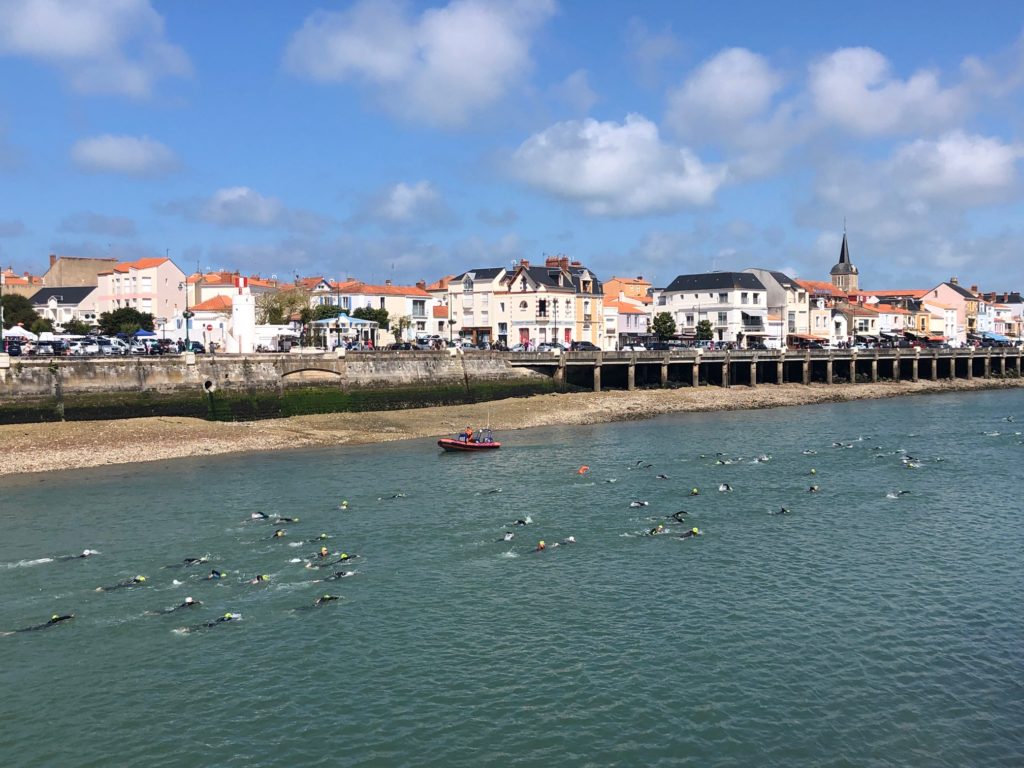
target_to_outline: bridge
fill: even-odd
[[[984,377],[1021,376],[1022,348],[1011,348],[824,350],[741,350],[716,352],[688,349],[659,352],[580,352],[555,355],[544,353],[512,353],[507,356],[507,364],[513,367],[523,367],[552,376],[559,388],[571,385],[601,391],[603,386],[632,390],[638,386],[709,385],[728,387],[735,385],[750,386],[790,383],[865,383],[883,380],[910,381]]]

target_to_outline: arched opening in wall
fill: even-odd
[[[292,371],[284,374],[282,378],[284,386],[301,386],[335,384],[341,378],[341,374],[337,372],[321,369],[300,369],[302,370]]]

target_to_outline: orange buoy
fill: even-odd
[[[583,465],[577,470],[577,474],[582,475],[586,474],[589,470],[589,466]]]

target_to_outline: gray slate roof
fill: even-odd
[[[710,291],[730,290],[736,288],[742,288],[754,290],[765,290],[765,287],[754,274],[743,272],[712,272],[677,276],[665,289],[665,292]]]
[[[831,269],[830,275],[854,274],[858,274],[858,270],[850,261],[848,245],[846,233],[844,232],[839,262]]]
[[[45,288],[38,291],[30,297],[30,302],[35,306],[42,306],[47,304],[52,296],[57,297],[58,304],[67,305],[77,305],[87,297],[92,291],[96,290],[96,286],[76,286],[72,287],[55,287]]]
[[[506,270],[502,267],[495,268],[487,268],[471,269],[453,278],[451,282],[458,281],[462,281],[468,273],[473,273],[474,279],[487,280],[491,280]]]

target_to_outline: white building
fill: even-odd
[[[43,288],[28,298],[36,312],[43,318],[51,320],[58,332],[67,323],[73,320],[81,321],[90,326],[96,326],[97,316],[95,301],[97,288],[93,286]]]
[[[745,346],[748,341],[765,341],[769,334],[767,319],[767,289],[757,276],[748,272],[714,272],[678,276],[665,288],[654,291],[652,313],[670,312],[682,337],[696,338],[697,324],[707,320],[711,325],[713,336],[716,341],[730,342]]]
[[[186,276],[169,258],[158,257],[139,259],[133,262],[118,263],[109,271],[98,274],[98,285],[95,296],[95,307],[98,314],[128,307],[154,316],[158,331],[165,322],[184,309],[186,294]]]

